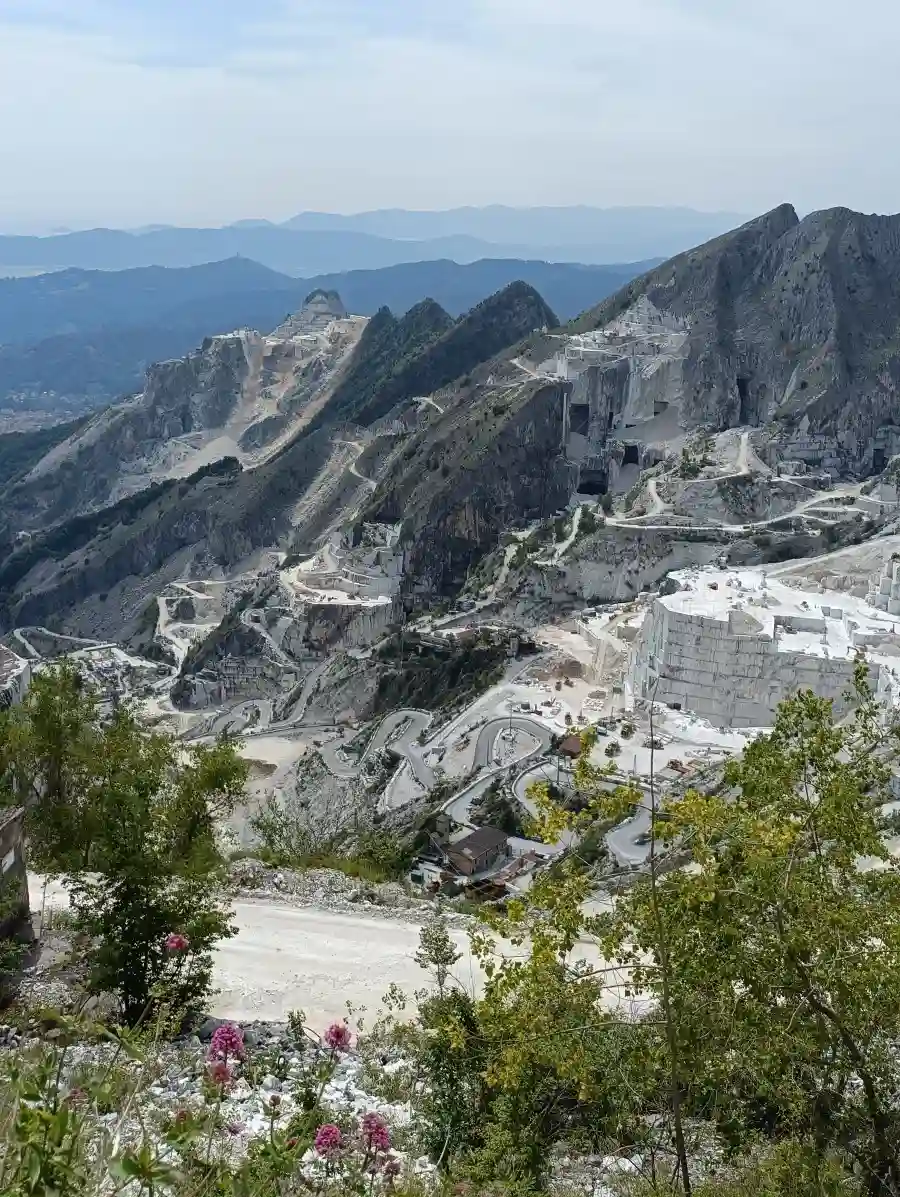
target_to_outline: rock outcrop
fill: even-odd
[[[248,330],[205,339],[198,349],[184,358],[149,367],[143,392],[99,413],[34,463],[28,474],[3,494],[3,517],[14,530],[41,528],[79,512],[98,509],[165,479],[186,477],[198,468],[229,456],[256,466],[302,428],[330,396],[331,387],[355,347],[366,321],[332,314],[343,310],[339,298],[313,296],[312,303],[284,326],[283,334],[266,337]],[[323,304],[327,303],[329,318],[323,325]]]
[[[570,326],[570,332],[585,335],[631,318],[637,339],[653,330],[642,327],[640,306],[684,327],[684,342],[675,353],[662,353],[663,366],[654,372],[646,355],[638,355],[639,377],[624,343],[619,361],[602,365],[616,416],[631,410],[634,440],[642,440],[640,421],[658,417],[661,408],[677,403],[679,427],[718,430],[739,426],[770,426],[773,456],[802,460],[811,466],[861,476],[880,471],[890,456],[900,450],[900,351],[896,335],[900,321],[900,216],[868,216],[840,208],[817,212],[800,221],[790,205],[784,205],[732,232],[675,258],[633,282]]]

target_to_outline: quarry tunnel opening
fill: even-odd
[[[583,436],[587,436],[589,432],[589,409],[587,405],[573,405],[571,408],[570,423],[570,431]]]
[[[586,476],[582,475],[579,480],[578,487],[578,493],[593,496],[599,496],[608,493],[608,478],[592,474]]]

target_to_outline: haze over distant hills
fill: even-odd
[[[32,277],[0,280],[0,411],[72,415],[140,388],[144,372],[152,362],[185,355],[209,335],[241,327],[270,331],[314,289],[337,290],[352,313],[368,316],[387,306],[398,316],[430,297],[454,318],[510,283],[521,279],[537,289],[560,318],[569,318],[594,305],[655,262],[594,266],[496,259],[461,265],[446,260],[295,279],[238,256],[220,262],[185,268],[146,267],[123,271],[87,271],[73,268]]]
[[[284,227],[302,231],[348,231],[401,240],[438,238],[463,235],[502,245],[547,245],[582,249],[588,245],[606,261],[669,255],[742,223],[745,217],[731,212],[704,212],[682,207],[626,207],[600,208],[585,206],[520,208],[501,205],[463,207],[441,211],[377,210],[348,215],[305,211],[285,222]]]
[[[730,213],[703,213],[681,208],[546,208],[526,209],[491,207],[432,212],[379,211],[350,216],[306,212],[281,225],[250,220],[222,228],[153,227],[135,231],[96,229],[45,237],[0,236],[0,274],[66,268],[117,270],[153,265],[191,266],[241,255],[288,274],[304,276],[440,259],[468,263],[485,258],[511,258],[592,264],[661,258],[731,229],[742,218]]]

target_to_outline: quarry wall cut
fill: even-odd
[[[831,701],[839,718],[853,706],[851,689],[858,662],[867,664],[870,684],[882,703],[894,705],[899,693],[900,638],[896,622],[888,615],[853,596],[805,593],[768,579],[759,571],[687,570],[671,575],[677,590],[653,600],[634,644],[629,663],[629,685],[634,699],[657,701],[695,713],[718,727],[771,727],[779,703],[803,688]]]

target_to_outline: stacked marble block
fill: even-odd
[[[835,712],[840,716],[849,708],[845,696],[854,678],[855,660],[781,648],[777,619],[773,635],[747,610],[732,610],[718,618],[669,610],[663,601],[657,599],[635,645],[631,672],[634,697],[656,700],[695,713],[717,727],[763,727],[772,725],[778,704],[800,689],[811,689],[822,697],[834,699]],[[793,618],[789,621],[793,631],[825,631],[825,620]]]
[[[879,576],[873,579],[872,588],[867,597],[869,604],[892,615],[900,616],[900,558],[891,557],[885,563]]]

